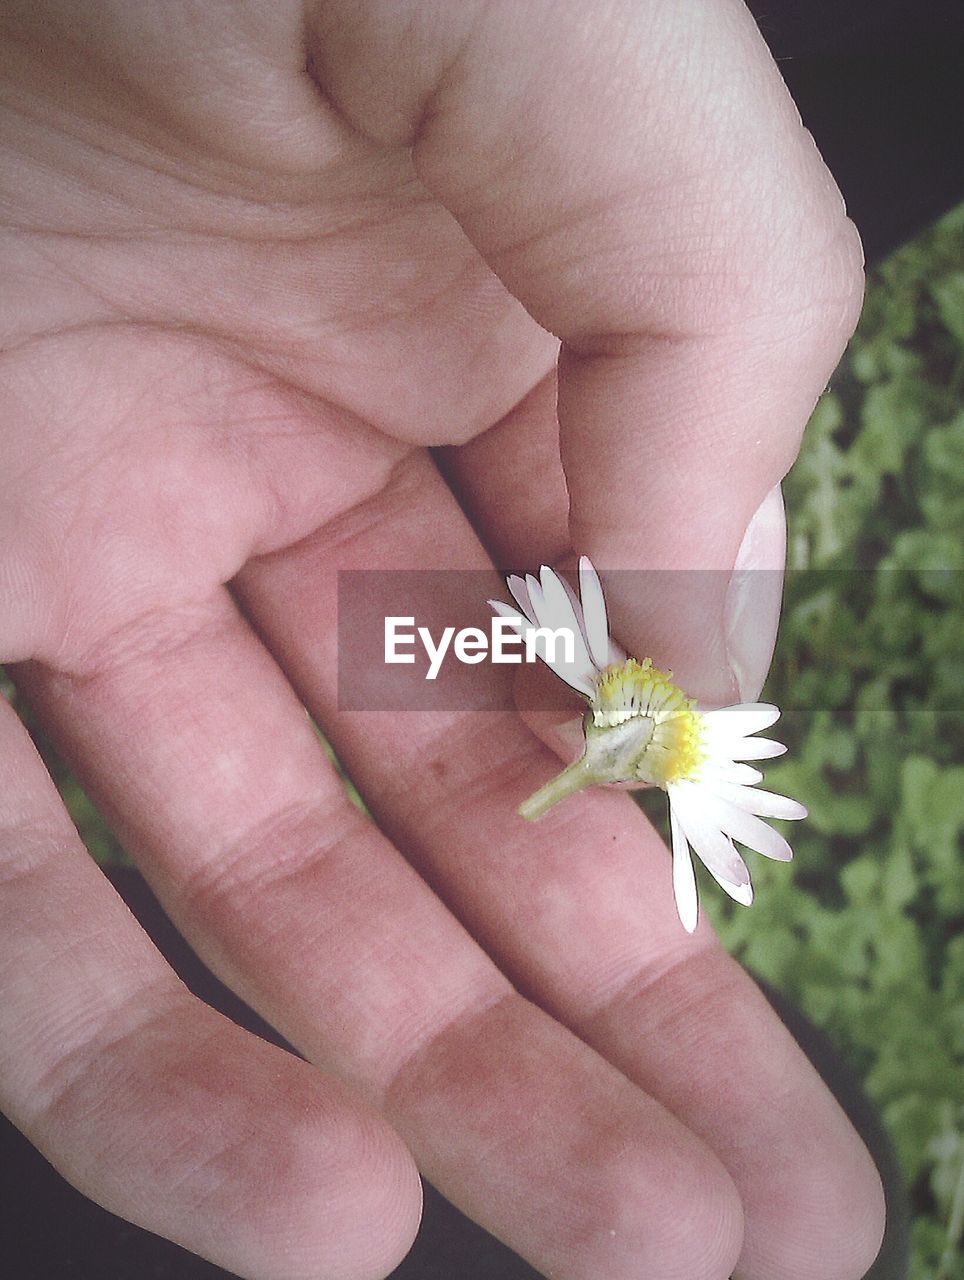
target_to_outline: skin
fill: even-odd
[[[211,966],[301,1049],[311,1066],[258,1041],[194,1000],[165,967],[85,853],[19,720],[0,704],[0,1105],[69,1179],[108,1208],[256,1280],[382,1277],[409,1248],[420,1210],[417,1165],[472,1216],[557,1280],[858,1279],[877,1252],[884,1213],[876,1171],[846,1120],[753,985],[702,924],[690,938],[675,920],[667,851],[625,795],[585,793],[528,828],[514,809],[558,765],[515,715],[339,713],[334,624],[338,568],[479,568],[531,566],[586,553],[606,567],[716,568],[782,562],[779,482],[860,310],[861,260],[857,236],[747,12],[730,0],[616,0],[612,3],[264,3],[7,0],[0,12],[3,197],[0,393],[0,658],[130,849],[171,916]],[[629,651],[650,652],[652,635],[708,697],[756,696],[773,636],[741,640],[720,598],[692,641],[685,600],[654,593],[644,601],[612,598],[617,631]],[[305,719],[308,706],[371,804],[375,823],[354,809]]]

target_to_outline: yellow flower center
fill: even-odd
[[[618,666],[609,666],[598,675],[591,701],[593,725],[597,730],[611,729],[636,719],[650,720],[653,726],[652,735],[633,764],[639,780],[662,786],[670,782],[694,777],[705,758],[702,731],[702,719],[694,704],[672,680],[672,672],[657,670],[649,657],[641,662],[630,658]]]

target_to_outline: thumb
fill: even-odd
[[[600,570],[633,570],[606,577],[615,631],[627,649],[673,668],[684,688],[706,701],[732,701],[759,684],[772,639],[776,579],[731,578],[742,545],[745,571],[759,561],[778,573],[780,535],[768,497],[796,457],[803,428],[856,322],[863,290],[859,238],[748,11],[735,0],[617,0],[591,9],[544,0],[436,5],[372,1],[364,6],[324,5],[327,23],[316,35],[311,61],[325,91],[352,124],[383,145],[410,147],[420,181],[451,211],[489,266],[541,325],[559,337],[558,446],[568,496],[570,549],[589,555]],[[534,508],[542,477],[526,476]],[[503,457],[503,474],[518,468],[518,459]]]

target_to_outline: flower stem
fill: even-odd
[[[584,755],[571,764],[554,778],[529,797],[519,808],[518,812],[523,818],[532,821],[540,817],[550,808],[560,801],[573,794],[600,781],[600,775],[588,765]]]

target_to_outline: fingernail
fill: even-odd
[[[724,618],[727,657],[743,701],[754,701],[759,698],[772,658],[781,608],[786,547],[786,522],[781,488],[779,484],[768,493],[750,521],[740,546],[727,590]]]

